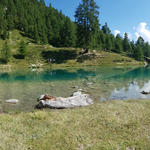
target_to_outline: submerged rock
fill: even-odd
[[[140,93],[146,95],[150,94],[150,92],[143,91]]]
[[[19,100],[17,99],[10,99],[5,101],[6,103],[10,103],[15,104],[19,102]]]
[[[54,100],[46,99],[48,100],[42,100],[44,99],[40,100],[39,98],[39,102],[36,107],[37,108],[54,108],[58,109],[71,108],[78,107],[87,106],[93,104],[93,100],[90,98],[88,94],[82,94],[82,92],[80,91],[73,93],[73,96],[65,98],[61,97],[56,97],[56,99]],[[43,97],[43,96],[44,95],[40,96]]]

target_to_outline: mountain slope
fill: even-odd
[[[60,68],[67,67],[74,67],[91,66],[96,65],[94,66],[101,65],[120,65],[118,66],[127,65],[138,65],[142,63],[134,60],[134,59],[127,57],[111,52],[98,51],[94,50],[89,52],[90,53],[82,54],[81,55],[82,49],[78,48],[57,48],[52,46],[48,44],[42,45],[44,44],[35,44],[33,40],[24,36],[24,33],[17,30],[14,30],[9,32],[8,46],[10,47],[11,52],[11,56],[9,64],[13,66],[28,67],[32,64],[42,64],[46,67]],[[16,57],[19,53],[19,45],[22,40],[26,43],[28,53],[25,59],[20,59]],[[0,40],[0,51],[1,53],[2,51],[3,45],[5,42],[5,40]],[[2,57],[0,52],[0,57],[1,58]]]

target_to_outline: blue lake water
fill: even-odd
[[[85,68],[78,68],[61,70],[57,70],[33,71],[35,72],[30,71],[26,71],[4,72],[0,72],[0,112],[15,111],[32,111],[37,102],[36,101],[37,97],[42,94],[49,94],[55,96],[59,96],[66,97],[70,96],[74,92],[80,89],[87,93],[93,98],[95,102],[100,102],[110,100],[144,99],[150,99],[150,95],[145,95],[141,94],[141,91],[150,91],[150,68],[146,67],[134,68],[129,67],[124,68],[110,67],[89,67]],[[5,103],[5,100],[12,98],[19,99],[19,104],[15,105]]]

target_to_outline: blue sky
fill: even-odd
[[[107,22],[113,34],[118,33],[120,33],[123,37],[124,32],[128,33],[130,39],[132,39],[136,40],[138,36],[142,36],[145,40],[146,41],[150,42],[150,30],[148,26],[150,25],[150,0],[95,0],[97,4],[100,8],[99,10],[100,12],[99,20],[101,25],[104,25],[105,22]],[[45,0],[47,5],[50,1],[54,8],[57,8],[58,10],[62,10],[63,13],[68,16],[73,20],[74,20],[74,13],[76,9],[81,1],[82,0]]]

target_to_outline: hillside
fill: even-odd
[[[45,45],[41,44],[35,44],[33,40],[29,38],[25,37],[23,33],[17,30],[12,30],[9,34],[8,44],[10,48],[11,52],[11,58],[9,64],[12,66],[23,67],[27,68],[28,67],[32,64],[42,64],[44,68],[45,67],[59,68],[66,67],[77,67],[95,65],[138,65],[142,62],[138,62],[131,58],[123,56],[120,55],[112,52],[108,52],[97,50],[93,50],[86,54],[82,55],[80,53],[82,50],[78,48],[57,48],[52,46],[48,44]],[[27,45],[27,49],[28,53],[26,58],[24,59],[16,58],[19,53],[19,44],[23,39]],[[5,40],[0,40],[0,49],[2,53],[3,44],[5,43]],[[49,62],[51,58],[52,62]]]
[[[62,12],[55,9],[50,5],[46,7],[44,0],[1,0],[0,3],[0,14],[2,14],[0,17],[0,38],[3,39],[7,39],[9,36],[9,31],[16,30],[23,31],[25,36],[33,39],[35,43],[40,43],[44,44],[49,43],[53,45],[54,46],[66,46],[70,45],[73,46],[74,44],[73,39],[74,41],[74,24],[70,19],[69,17],[65,16]],[[68,36],[72,37],[72,41],[70,40],[69,40]],[[68,44],[66,42],[65,38],[66,39],[67,39]],[[66,33],[69,32],[69,35]]]
[[[78,47],[82,48],[87,49],[105,50],[111,52],[111,51],[122,54],[123,52],[125,56],[133,57],[135,60],[142,61],[144,60],[144,57],[150,57],[150,45],[141,37],[138,38],[137,41],[130,41],[127,33],[124,34],[124,38],[119,35],[114,36],[106,23],[102,26],[99,17],[99,7],[94,0],[90,0],[86,1],[81,0],[81,2],[74,13],[75,21],[73,21],[68,17],[63,14],[63,12],[56,9],[50,4],[49,6],[46,5],[44,0],[1,0],[0,3],[0,20],[0,39],[4,40],[9,39],[10,34],[9,33],[15,30],[17,30],[21,32],[23,36],[32,39],[32,42],[38,44],[49,44],[55,47],[74,47],[74,48]]]

